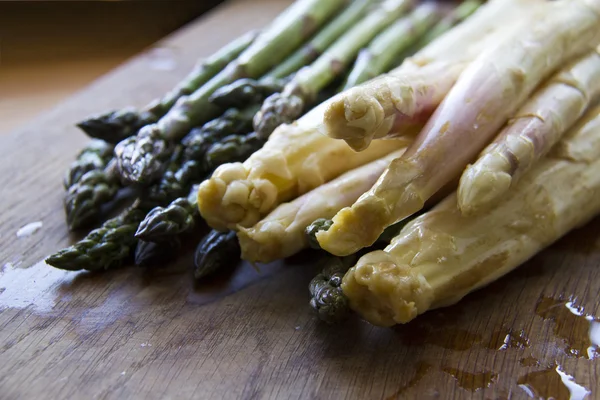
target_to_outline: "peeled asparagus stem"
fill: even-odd
[[[242,251],[242,259],[253,262],[261,262],[266,263],[293,255],[309,245],[305,233],[305,228],[319,218],[330,218],[343,207],[350,205],[363,193],[371,187],[388,165],[390,161],[404,153],[405,147],[375,161],[352,170],[327,183],[320,186],[288,203],[284,203],[279,206],[257,224],[247,229],[242,228],[237,232]],[[397,146],[397,144],[390,142],[390,146]]]
[[[367,253],[343,276],[342,291],[349,299],[350,307],[372,324],[384,326],[406,323],[428,310],[456,303],[469,293],[488,284],[511,271],[570,231],[584,224],[600,212],[600,108],[590,112],[559,144],[562,150],[538,162],[496,206],[476,216],[463,216],[457,206],[456,193],[450,196],[431,211],[409,223],[385,250]]]
[[[221,230],[252,226],[281,203],[297,197],[335,178],[345,172],[386,155],[398,148],[386,142],[375,143],[366,151],[358,153],[352,151],[344,142],[325,137],[315,128],[322,117],[323,106],[319,106],[291,125],[283,125],[276,129],[263,147],[252,155],[243,163],[231,163],[223,165],[216,169],[211,178],[201,184],[198,193],[198,202],[201,215],[212,228]]]
[[[482,153],[477,161],[463,172],[458,191],[458,200],[461,211],[466,214],[474,213],[481,209],[494,205],[518,180],[524,174],[559,141],[562,136],[600,96],[600,54],[596,51],[592,52],[564,68],[551,79],[517,112],[508,125]]]
[[[348,255],[372,244],[385,228],[419,211],[427,200],[442,187],[460,175],[469,162],[483,149],[503,125],[529,97],[538,84],[566,62],[595,48],[600,42],[600,2],[572,1],[550,2],[530,19],[523,21],[497,45],[488,49],[469,65],[405,154],[392,162],[379,181],[351,207],[343,209],[333,218],[334,224],[327,232],[320,232],[317,236],[322,248],[336,255]]]

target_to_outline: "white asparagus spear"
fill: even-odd
[[[565,63],[592,50],[600,44],[600,0],[564,0],[546,4],[535,18],[523,22],[500,43],[481,54],[464,72],[405,154],[394,161],[370,191],[364,195],[351,207],[341,210],[333,219],[333,224],[328,231],[318,232],[317,238],[322,248],[336,255],[348,255],[372,244],[387,227],[419,211],[427,200],[442,187],[460,175],[464,169],[493,138],[507,121],[528,98],[538,85]]]
[[[350,307],[371,323],[383,326],[406,323],[428,310],[456,303],[469,293],[488,284],[509,272],[572,230],[586,223],[600,212],[600,116],[598,108],[585,116],[559,144],[561,151],[549,155],[537,163],[509,192],[495,207],[475,216],[463,216],[458,207],[455,193],[431,210],[408,224],[384,251],[377,251],[366,254],[343,277],[342,290],[349,299]]]
[[[477,161],[463,172],[458,191],[459,207],[464,214],[474,213],[481,209],[492,206],[515,184],[521,175],[527,171],[557,143],[562,136],[600,96],[600,55],[597,51],[593,52],[575,61],[563,69],[553,77],[522,107],[498,136],[480,155]]]
[[[510,31],[518,20],[527,18],[546,3],[542,0],[493,0],[484,5],[468,19],[434,41],[390,73],[343,92],[328,101],[321,130],[327,136],[344,140],[357,151],[366,149],[373,139],[384,138],[402,135],[407,122],[428,118],[452,87],[470,61],[493,43],[501,39],[504,32]]]
[[[333,180],[320,186],[290,202],[281,204],[257,224],[250,228],[240,228],[237,234],[242,252],[242,259],[253,262],[261,262],[266,263],[290,256],[308,247],[305,231],[306,227],[319,218],[330,218],[342,208],[351,204],[374,184],[391,160],[401,155],[406,150],[404,148],[372,162],[347,172]]]

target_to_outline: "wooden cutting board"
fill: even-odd
[[[0,399],[46,398],[237,399],[351,398],[356,399],[432,398],[451,399],[518,399],[531,397],[580,398],[589,390],[588,399],[600,398],[595,346],[600,336],[599,264],[600,219],[569,235],[507,277],[467,297],[457,306],[427,313],[408,325],[383,330],[353,318],[338,326],[325,326],[309,313],[307,284],[317,271],[309,256],[261,267],[259,272],[244,264],[225,275],[194,286],[190,272],[190,253],[183,254],[177,263],[152,270],[131,267],[100,274],[66,272],[53,269],[39,260],[77,239],[65,228],[62,202],[61,174],[87,139],[72,124],[89,114],[128,105],[141,105],[168,89],[190,69],[197,57],[207,55],[246,30],[263,26],[288,4],[289,0],[232,1],[156,45],[174,68],[168,71],[156,67],[155,52],[141,55],[20,130],[0,137],[0,373]],[[17,230],[34,221],[44,224],[36,231],[18,235]]]

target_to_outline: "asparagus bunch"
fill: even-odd
[[[520,22],[494,46],[481,53],[463,72],[407,152],[401,157],[393,161],[378,183],[351,207],[341,210],[333,219],[335,224],[326,232],[321,232],[317,237],[322,247],[333,254],[340,255],[351,254],[373,243],[386,227],[407,217],[420,210],[427,199],[459,175],[467,165],[493,138],[496,133],[529,97],[540,83],[566,62],[593,49],[600,44],[600,13],[596,13],[591,2],[575,1],[546,3],[534,17]],[[529,43],[542,43],[532,49]]]
[[[262,78],[258,80],[246,78],[238,80],[215,91],[208,100],[221,107],[239,107],[244,104],[262,103],[265,98],[274,93],[282,91],[295,72],[321,55],[328,47],[366,14],[370,7],[374,4],[374,0],[354,0],[350,6],[325,26],[311,40],[281,63],[274,68]]]
[[[130,108],[113,111],[90,117],[76,125],[89,136],[104,140],[110,143],[116,144],[134,134],[144,126],[155,122],[169,111],[179,98],[192,93],[222,70],[229,63],[239,56],[256,38],[259,32],[253,31],[245,34],[229,43],[208,58],[200,61],[186,77],[162,97],[154,100],[141,110]]]
[[[413,2],[407,0],[387,0],[375,10],[349,30],[321,55],[313,64],[300,70],[281,92],[268,97],[254,119],[254,129],[262,137],[268,137],[278,125],[290,123],[297,119],[316,98],[319,92],[327,86],[337,77],[341,75],[356,56],[358,52],[378,34],[400,16],[408,11]]]
[[[134,136],[119,143],[115,150],[120,171],[124,179],[132,182],[143,183],[151,182],[159,176],[163,169],[163,164],[170,151],[170,144],[177,141],[195,125],[199,125],[218,115],[220,109],[209,101],[210,96],[218,89],[241,78],[258,78],[279,62],[302,43],[320,26],[346,3],[346,0],[330,0],[325,2],[318,0],[297,0],[291,7],[275,19],[269,28],[262,32],[254,42],[223,70],[191,94],[180,98],[168,112],[154,124],[146,125]]]
[[[484,286],[506,274],[573,229],[587,222],[600,212],[600,108],[591,110],[558,144],[556,150],[535,164],[497,205],[476,215],[463,215],[458,207],[456,192],[435,207],[406,225],[384,250],[367,253],[344,276],[341,287],[348,299],[351,308],[372,324],[384,326],[406,323],[428,310],[456,303],[467,294]]]
[[[189,185],[190,171],[181,169],[183,158],[183,149],[181,145],[172,155],[169,167],[161,181],[147,189],[132,205],[116,217],[107,221],[99,228],[92,231],[83,239],[74,245],[47,258],[46,262],[54,267],[67,270],[100,270],[112,268],[119,266],[128,258],[137,241],[135,234],[138,226],[150,209],[156,206],[165,204],[181,194]]]

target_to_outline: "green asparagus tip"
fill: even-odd
[[[175,257],[177,252],[182,246],[178,238],[172,238],[171,240],[160,242],[150,242],[139,240],[135,252],[135,264],[144,267],[159,266],[171,260]]]
[[[173,236],[191,230],[195,226],[196,216],[196,208],[185,198],[179,198],[166,207],[156,207],[150,211],[146,217],[140,224],[135,235],[139,239],[154,242],[163,240],[163,238]]]
[[[301,96],[293,94],[285,95],[281,93],[275,93],[265,100],[261,109],[254,117],[254,127],[257,134],[263,139],[267,139],[276,128],[282,124],[287,123],[291,123],[301,116],[305,107],[305,103]]]
[[[210,96],[209,101],[214,104],[222,108],[244,108],[251,104],[259,104],[263,102],[265,98],[274,93],[282,90],[287,80],[283,79],[265,78],[258,80],[245,78],[239,79],[228,85],[222,87],[218,89]]]
[[[239,261],[241,256],[241,251],[237,237],[235,232],[231,231],[225,232],[220,232],[213,230],[200,242],[196,250],[194,259],[195,265],[195,270],[194,275],[197,280],[209,275],[223,268],[235,266]]]
[[[102,114],[90,117],[76,124],[76,125],[90,137],[101,139],[107,142],[115,144],[130,136],[134,135],[142,126],[152,122],[154,118],[148,113],[141,114],[136,110],[132,108],[128,108],[122,110],[112,111]]]
[[[305,233],[307,237],[309,246],[314,249],[321,249],[317,239],[316,238],[316,234],[320,231],[326,231],[333,225],[333,220],[321,218],[316,220],[305,229]]]
[[[349,266],[343,259],[336,257],[328,257],[326,260],[326,266],[321,273],[316,276],[309,284],[310,302],[309,302],[311,309],[315,312],[319,319],[327,323],[332,324],[344,320],[350,314],[349,302],[342,290],[341,285],[343,277]]]
[[[171,149],[163,138],[159,129],[154,125],[148,125],[141,129],[137,136],[131,137],[120,142],[115,148],[115,154],[117,158],[117,164],[122,177],[126,181],[131,183],[145,186],[157,180],[162,174],[165,168],[165,164],[171,153]]]

